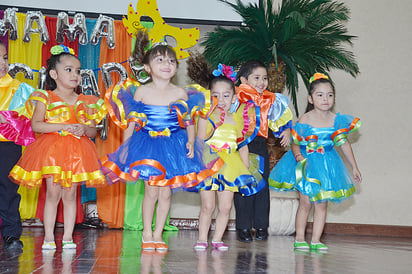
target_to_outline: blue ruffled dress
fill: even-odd
[[[183,123],[187,124],[190,119],[181,120],[184,116],[190,117],[189,113],[197,106],[204,105],[204,96],[199,93],[188,93],[190,99],[186,102],[178,102],[169,106],[163,106],[149,105],[133,100],[133,94],[138,86],[125,84],[112,93],[112,111],[118,117],[124,115],[119,121],[130,119],[142,126],[136,128],[132,136],[127,140],[113,153],[109,154],[101,160],[102,164],[102,170],[108,177],[112,183],[120,181],[135,181],[139,179],[148,180],[150,185],[159,186],[167,186],[175,190],[192,188],[214,173],[205,167],[202,160],[202,146],[195,144],[195,154],[194,158],[188,158],[186,146],[188,139],[186,130],[182,128]]]
[[[298,190],[303,194],[309,196],[311,202],[323,202],[330,201],[336,203],[348,198],[355,193],[355,190],[351,176],[346,166],[334,146],[339,146],[346,142],[347,134],[357,130],[361,124],[359,119],[349,115],[342,115],[337,113],[333,127],[319,128],[315,128],[307,124],[296,123],[292,131],[292,135],[294,143],[300,145],[302,155],[305,159],[297,163],[291,150],[286,153],[271,172],[269,179],[269,184],[270,188],[276,191],[293,191]]]

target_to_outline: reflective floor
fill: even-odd
[[[329,247],[329,251],[325,253],[317,252],[298,252],[293,250],[293,236],[270,236],[267,242],[255,241],[251,243],[242,243],[236,240],[235,232],[226,232],[224,240],[229,246],[229,251],[221,252],[214,250],[210,250],[203,252],[194,252],[192,247],[197,238],[197,231],[182,230],[178,232],[170,232],[164,233],[164,239],[169,245],[170,249],[167,254],[152,253],[142,252],[140,248],[141,242],[141,232],[133,231],[113,230],[75,229],[74,241],[78,243],[77,250],[71,252],[61,250],[62,228],[56,228],[56,237],[57,251],[42,252],[43,228],[25,228],[21,239],[24,243],[23,253],[17,254],[1,251],[0,266],[0,273],[412,273],[412,238],[386,238],[331,235],[325,235],[323,240]]]

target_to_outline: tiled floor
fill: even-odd
[[[164,234],[164,239],[171,247],[167,254],[141,252],[141,232],[135,231],[112,230],[76,229],[74,239],[78,244],[77,250],[72,252],[62,251],[61,247],[62,229],[56,228],[57,251],[51,252],[42,252],[43,228],[25,228],[21,239],[24,243],[23,254],[14,254],[2,251],[0,261],[0,273],[182,273],[412,273],[412,239],[364,237],[330,235],[326,235],[323,240],[329,247],[329,252],[325,253],[315,252],[295,252],[292,247],[294,240],[292,236],[270,236],[268,241],[264,242],[241,243],[236,240],[235,232],[226,232],[224,240],[230,247],[229,251],[221,252],[214,250],[210,250],[203,252],[194,252],[192,247],[197,238],[197,231],[182,230],[178,232],[168,232]]]

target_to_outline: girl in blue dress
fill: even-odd
[[[350,144],[346,138],[348,134],[358,129],[361,124],[358,118],[349,115],[335,114],[331,110],[334,105],[335,95],[335,90],[334,86],[327,76],[317,72],[310,80],[307,111],[299,120],[291,132],[294,142],[290,151],[286,153],[272,171],[269,180],[270,187],[277,191],[290,191],[295,190],[299,191],[300,202],[296,217],[296,235],[294,247],[298,249],[328,250],[327,246],[320,242],[321,237],[326,220],[327,206],[328,201],[336,203],[348,198],[355,192],[351,176],[334,146],[340,147],[345,157],[352,168],[352,175],[356,183],[360,183],[362,179]],[[305,233],[309,212],[314,204],[313,231],[310,246],[305,240]]]
[[[124,133],[124,143],[113,153],[107,155],[102,161],[102,169],[111,182],[144,180],[145,190],[142,208],[143,224],[143,232],[142,249],[147,250],[167,251],[168,247],[162,239],[162,233],[170,207],[172,189],[191,189],[214,173],[203,166],[200,149],[195,150],[195,129],[190,116],[200,110],[194,106],[201,104],[204,97],[189,94],[183,89],[172,84],[171,80],[176,74],[178,65],[176,55],[172,48],[163,43],[154,45],[148,50],[151,43],[148,39],[147,34],[141,32],[137,35],[134,56],[144,66],[144,70],[151,76],[151,82],[142,86],[136,81],[128,79],[121,84],[115,86],[105,94],[111,106],[109,112],[114,122],[126,129]],[[157,203],[155,228],[152,233],[152,222]]]

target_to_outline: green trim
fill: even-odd
[[[334,191],[329,191],[321,192],[317,195],[311,198],[310,201],[315,202],[321,200],[334,200],[335,198],[339,198],[338,199],[343,197],[345,198],[349,198],[349,197],[356,192],[354,185],[353,187],[347,190],[341,190],[336,192]]]

